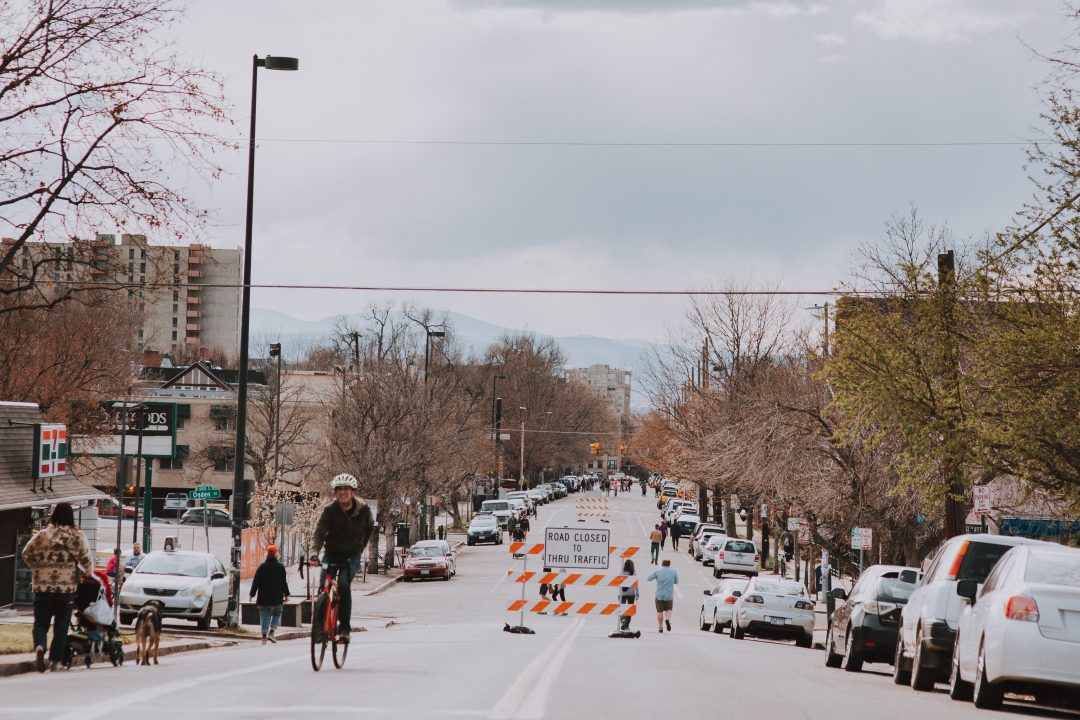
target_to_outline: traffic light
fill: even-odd
[[[599,442],[595,442],[590,445],[590,450],[592,455],[599,455],[601,446]]]

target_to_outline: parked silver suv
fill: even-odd
[[[894,665],[894,683],[911,685],[915,690],[932,690],[936,682],[944,682],[949,678],[954,644],[960,615],[965,606],[965,600],[956,593],[956,586],[960,580],[971,580],[982,584],[1000,558],[1012,547],[1022,544],[1045,544],[1038,541],[1020,537],[980,534],[967,534],[948,539],[924,561],[929,563],[902,612]]]

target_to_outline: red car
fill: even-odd
[[[106,517],[115,517],[117,514],[117,505],[115,500],[111,499],[99,499],[94,504],[98,509],[99,516]],[[124,504],[122,508],[123,518],[129,518],[142,517],[142,511],[137,512],[133,505]]]
[[[434,546],[428,545],[426,546],[414,546],[410,548],[405,558],[403,580],[439,578],[449,581],[452,571],[450,563],[442,550]]]

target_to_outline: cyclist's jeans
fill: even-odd
[[[360,566],[360,556],[338,556],[325,554],[323,558],[323,564],[347,564],[347,568],[343,568],[338,574],[337,580],[339,597],[338,624],[339,632],[351,630],[350,622],[352,601],[351,592],[351,584]],[[320,575],[319,587],[321,588],[325,581],[325,570]]]

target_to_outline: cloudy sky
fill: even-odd
[[[300,73],[260,73],[254,282],[419,286],[680,290],[726,276],[776,281],[788,289],[823,290],[840,284],[854,248],[880,237],[888,216],[913,205],[963,238],[1000,227],[1029,194],[1020,146],[963,143],[1010,143],[1039,134],[1037,83],[1047,71],[1026,46],[1052,52],[1067,35],[1058,0],[321,0],[313,2],[191,0],[188,21],[176,30],[178,48],[224,76],[237,109],[238,135],[246,134],[252,53],[298,56]],[[451,295],[259,290],[253,304],[308,319],[352,311],[389,297],[465,313],[491,322],[556,334],[593,334],[619,338],[658,339],[683,310],[681,299]],[[246,155],[229,158],[230,176],[204,197],[218,215],[208,241],[221,246],[242,245]]]

